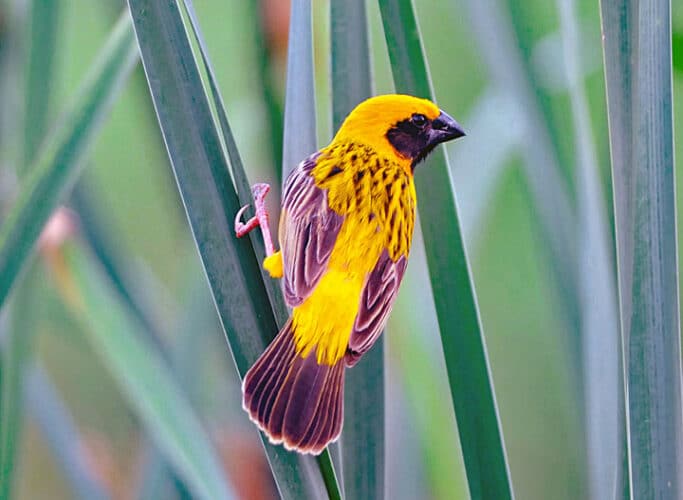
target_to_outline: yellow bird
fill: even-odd
[[[280,251],[274,252],[268,228],[268,220],[263,201],[269,185],[259,183],[253,188],[256,216],[244,225],[239,221],[246,206],[238,213],[235,224],[238,238],[259,225],[263,231],[268,255],[263,264],[273,277],[284,278],[284,296],[292,311],[291,317],[273,341],[247,373],[243,382],[243,405],[250,417],[272,442],[302,453],[318,454],[341,434],[343,418],[343,391],[345,367],[351,367],[371,348],[385,326],[406,267],[415,222],[416,194],[413,177],[415,167],[439,144],[465,135],[459,124],[430,101],[405,95],[385,95],[371,98],[361,103],[349,114],[331,143],[299,164],[287,178],[284,189],[279,230]]]

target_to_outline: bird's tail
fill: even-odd
[[[291,318],[266,350],[246,374],[243,383],[243,406],[253,420],[268,436],[271,442],[277,444],[283,443],[285,448],[303,453],[320,454],[329,443],[338,439],[342,427],[343,410],[344,360],[340,360],[335,365],[317,364],[315,348],[304,358],[296,352]]]

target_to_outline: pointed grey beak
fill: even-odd
[[[466,135],[461,125],[454,119],[445,112],[441,111],[440,115],[432,121],[432,128],[430,142],[435,145],[441,143],[464,136]]]

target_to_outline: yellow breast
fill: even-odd
[[[378,155],[369,148],[358,144],[336,144],[323,151],[312,173],[318,187],[327,191],[329,207],[345,218],[330,258],[328,270],[307,300],[294,310],[295,337],[298,351],[305,357],[316,345],[318,363],[333,364],[343,357],[358,310],[362,288],[367,275],[375,266],[382,251],[386,248],[392,261],[408,255],[413,232],[416,200],[412,176],[399,161]]]

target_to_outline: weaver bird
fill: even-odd
[[[343,418],[344,368],[354,366],[376,341],[385,326],[406,267],[415,222],[416,194],[413,178],[415,167],[439,144],[465,135],[460,125],[430,101],[404,95],[385,95],[371,98],[358,105],[348,116],[330,144],[301,162],[288,177],[284,187],[279,231],[280,251],[274,252],[268,226],[268,217],[263,200],[269,188],[267,184],[256,184],[253,189],[256,216],[244,225],[240,220],[246,206],[236,215],[235,227],[238,238],[260,225],[264,235],[267,256],[262,265],[273,277],[284,278],[284,296],[292,311],[291,317],[269,346],[247,373],[243,382],[243,406],[251,418],[272,442],[302,453],[318,454],[341,434]]]

